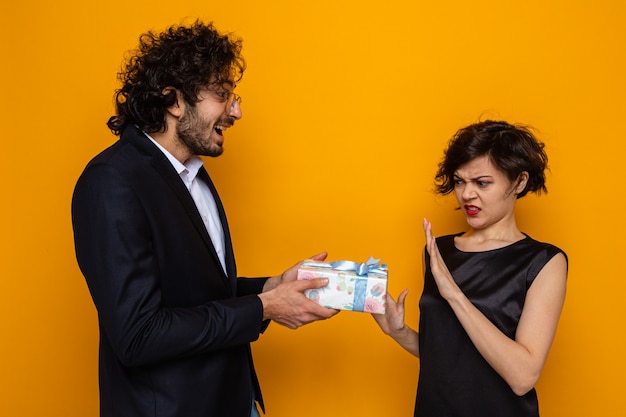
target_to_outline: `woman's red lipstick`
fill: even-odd
[[[475,216],[479,214],[480,210],[478,207],[471,205],[465,205],[464,208],[466,212],[467,215],[471,216]]]

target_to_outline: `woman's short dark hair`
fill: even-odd
[[[239,81],[245,69],[245,62],[241,54],[242,45],[240,39],[220,34],[211,23],[205,24],[197,20],[193,24],[186,26],[173,26],[159,34],[148,32],[140,36],[138,48],[118,75],[123,86],[115,92],[116,114],[109,119],[107,125],[117,136],[130,124],[134,124],[148,133],[166,130],[165,117],[166,109],[176,103],[176,92],[172,90],[164,92],[165,87],[172,87],[181,92],[184,100],[191,106],[195,106],[199,89],[210,84],[218,86]]]
[[[451,193],[454,189],[454,175],[459,167],[478,157],[486,155],[496,167],[506,174],[511,181],[516,181],[521,173],[526,171],[529,177],[525,188],[516,198],[521,198],[529,192],[548,192],[545,183],[545,171],[547,167],[548,157],[544,150],[544,143],[540,142],[531,131],[530,127],[518,124],[513,125],[503,121],[494,121],[488,120],[473,124],[458,130],[450,140],[435,177],[435,192],[444,195]]]

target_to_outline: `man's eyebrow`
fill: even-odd
[[[228,88],[233,89],[237,86],[236,85],[232,80],[224,79],[226,80],[215,80],[208,85],[214,88]]]

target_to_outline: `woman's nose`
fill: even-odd
[[[476,195],[474,186],[470,183],[466,184],[465,185],[462,194],[462,198],[465,200],[469,200],[475,197],[475,195]]]

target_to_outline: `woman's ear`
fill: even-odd
[[[529,177],[528,171],[524,171],[520,173],[518,177],[517,182],[515,189],[515,193],[516,195],[521,193],[525,188],[527,184]]]

